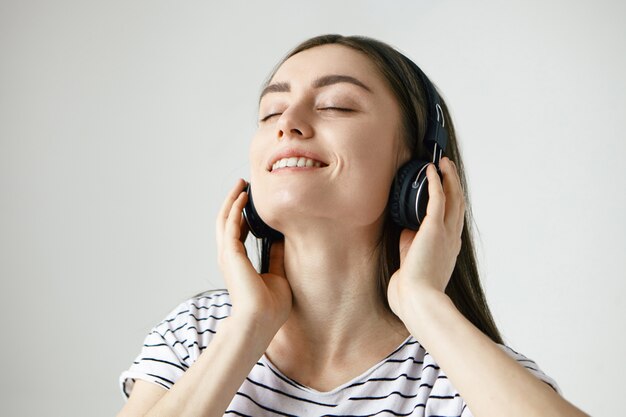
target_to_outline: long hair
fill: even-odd
[[[336,44],[349,47],[366,55],[377,68],[395,96],[400,106],[402,121],[400,136],[411,153],[411,159],[430,160],[429,150],[424,147],[423,140],[426,131],[427,99],[426,91],[410,59],[386,43],[365,36],[344,36],[336,34],[328,34],[314,37],[302,42],[289,52],[274,68],[264,83],[263,88],[267,86],[280,66],[290,57],[302,51],[318,46],[329,44]],[[448,134],[448,141],[445,153],[457,166],[466,204],[465,219],[461,237],[462,245],[450,280],[445,291],[459,311],[473,324],[496,343],[503,343],[501,336],[490,312],[479,278],[471,226],[472,215],[463,164],[452,121],[446,105],[440,93],[441,104],[446,122],[445,127]],[[387,289],[392,274],[400,267],[399,242],[401,229],[392,220],[387,206],[383,230],[374,252],[378,258],[378,287],[380,299],[387,310],[393,314],[387,300]],[[267,246],[263,247],[259,239],[258,243],[259,259],[269,259]]]

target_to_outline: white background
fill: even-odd
[[[328,32],[367,35],[390,43],[414,59],[438,86],[451,109],[464,157],[478,236],[480,269],[490,305],[508,344],[536,361],[544,371],[556,379],[568,399],[593,415],[611,415],[623,404],[625,325],[625,170],[624,166],[626,3],[615,1],[308,1],[219,2],[215,1],[1,1],[0,8],[0,306],[2,316],[0,414],[10,416],[110,416],[124,404],[116,378],[138,355],[145,334],[179,302],[204,289],[224,286],[216,265],[214,220],[223,198],[238,177],[249,178],[248,145],[255,128],[257,99],[262,82],[276,62],[292,47],[308,37]]]

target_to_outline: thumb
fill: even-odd
[[[415,236],[417,232],[406,228],[402,230],[400,237],[399,244],[400,264],[402,265],[410,248]]]
[[[285,277],[284,262],[284,241],[283,240],[272,243],[270,250],[270,258],[269,273]]]

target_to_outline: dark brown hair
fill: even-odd
[[[431,151],[422,144],[426,128],[426,91],[410,60],[400,52],[386,43],[365,36],[344,36],[336,34],[328,34],[311,38],[301,43],[289,52],[274,68],[264,83],[262,90],[267,86],[280,66],[290,57],[302,51],[318,46],[329,44],[343,45],[365,54],[377,68],[395,96],[400,106],[402,118],[402,124],[400,134],[406,146],[411,152],[411,159],[432,160]],[[462,314],[479,329],[496,343],[503,343],[502,339],[490,311],[480,282],[472,236],[471,222],[472,216],[463,164],[452,121],[446,105],[440,93],[440,102],[443,109],[448,138],[445,154],[456,164],[462,185],[466,205],[465,220],[462,233],[462,246],[449,283],[445,291]],[[379,294],[384,306],[392,313],[387,300],[387,288],[391,275],[400,267],[399,242],[401,228],[394,223],[387,208],[387,214],[380,239],[376,248],[378,259],[378,282]],[[259,241],[259,256],[263,260],[263,250]]]

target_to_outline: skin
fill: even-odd
[[[265,354],[289,376],[317,390],[329,390],[369,369],[397,347],[410,334],[397,318],[385,311],[377,293],[375,246],[380,235],[391,183],[399,165],[404,162],[399,139],[400,109],[394,97],[366,56],[344,46],[326,45],[304,51],[288,59],[277,71],[271,82],[290,82],[290,92],[271,93],[264,96],[259,105],[259,120],[272,113],[277,115],[260,122],[250,148],[251,177],[257,209],[264,220],[285,235],[282,260],[292,295],[291,310],[287,299],[275,308],[289,315]],[[328,166],[324,168],[283,172],[266,170],[267,162],[275,152],[289,147],[314,151]],[[360,81],[372,91],[344,82],[316,89],[311,87],[314,78],[329,74],[351,75]],[[351,109],[347,112],[325,109],[330,106]]]
[[[232,299],[233,314],[222,321],[214,340],[170,391],[138,379],[127,404],[118,416],[158,415],[163,416],[221,416],[253,365],[263,353],[286,375],[319,391],[329,391],[359,375],[384,358],[411,333],[436,360],[476,416],[577,416],[586,415],[517,363],[459,313],[445,292],[460,251],[465,205],[459,177],[455,165],[445,156],[440,163],[442,181],[431,164],[427,171],[430,197],[425,218],[418,232],[403,230],[399,243],[401,264],[390,280],[387,299],[396,317],[383,309],[376,291],[375,247],[380,234],[388,194],[395,171],[408,157],[397,136],[401,120],[398,104],[366,56],[340,45],[325,45],[300,52],[283,63],[271,81],[290,82],[290,92],[268,93],[260,103],[259,118],[276,114],[259,125],[250,147],[251,174],[255,203],[262,219],[285,235],[285,241],[272,246],[269,273],[259,275],[248,258],[244,243],[248,232],[242,211],[246,203],[245,180],[238,180],[226,198],[216,220],[218,261]],[[273,153],[289,146],[316,152],[329,166],[317,169],[268,172],[267,167]],[[372,91],[368,92],[350,84],[340,83],[317,89],[310,87],[314,78],[330,74],[355,76]],[[350,107],[351,112],[329,111],[328,107]]]

